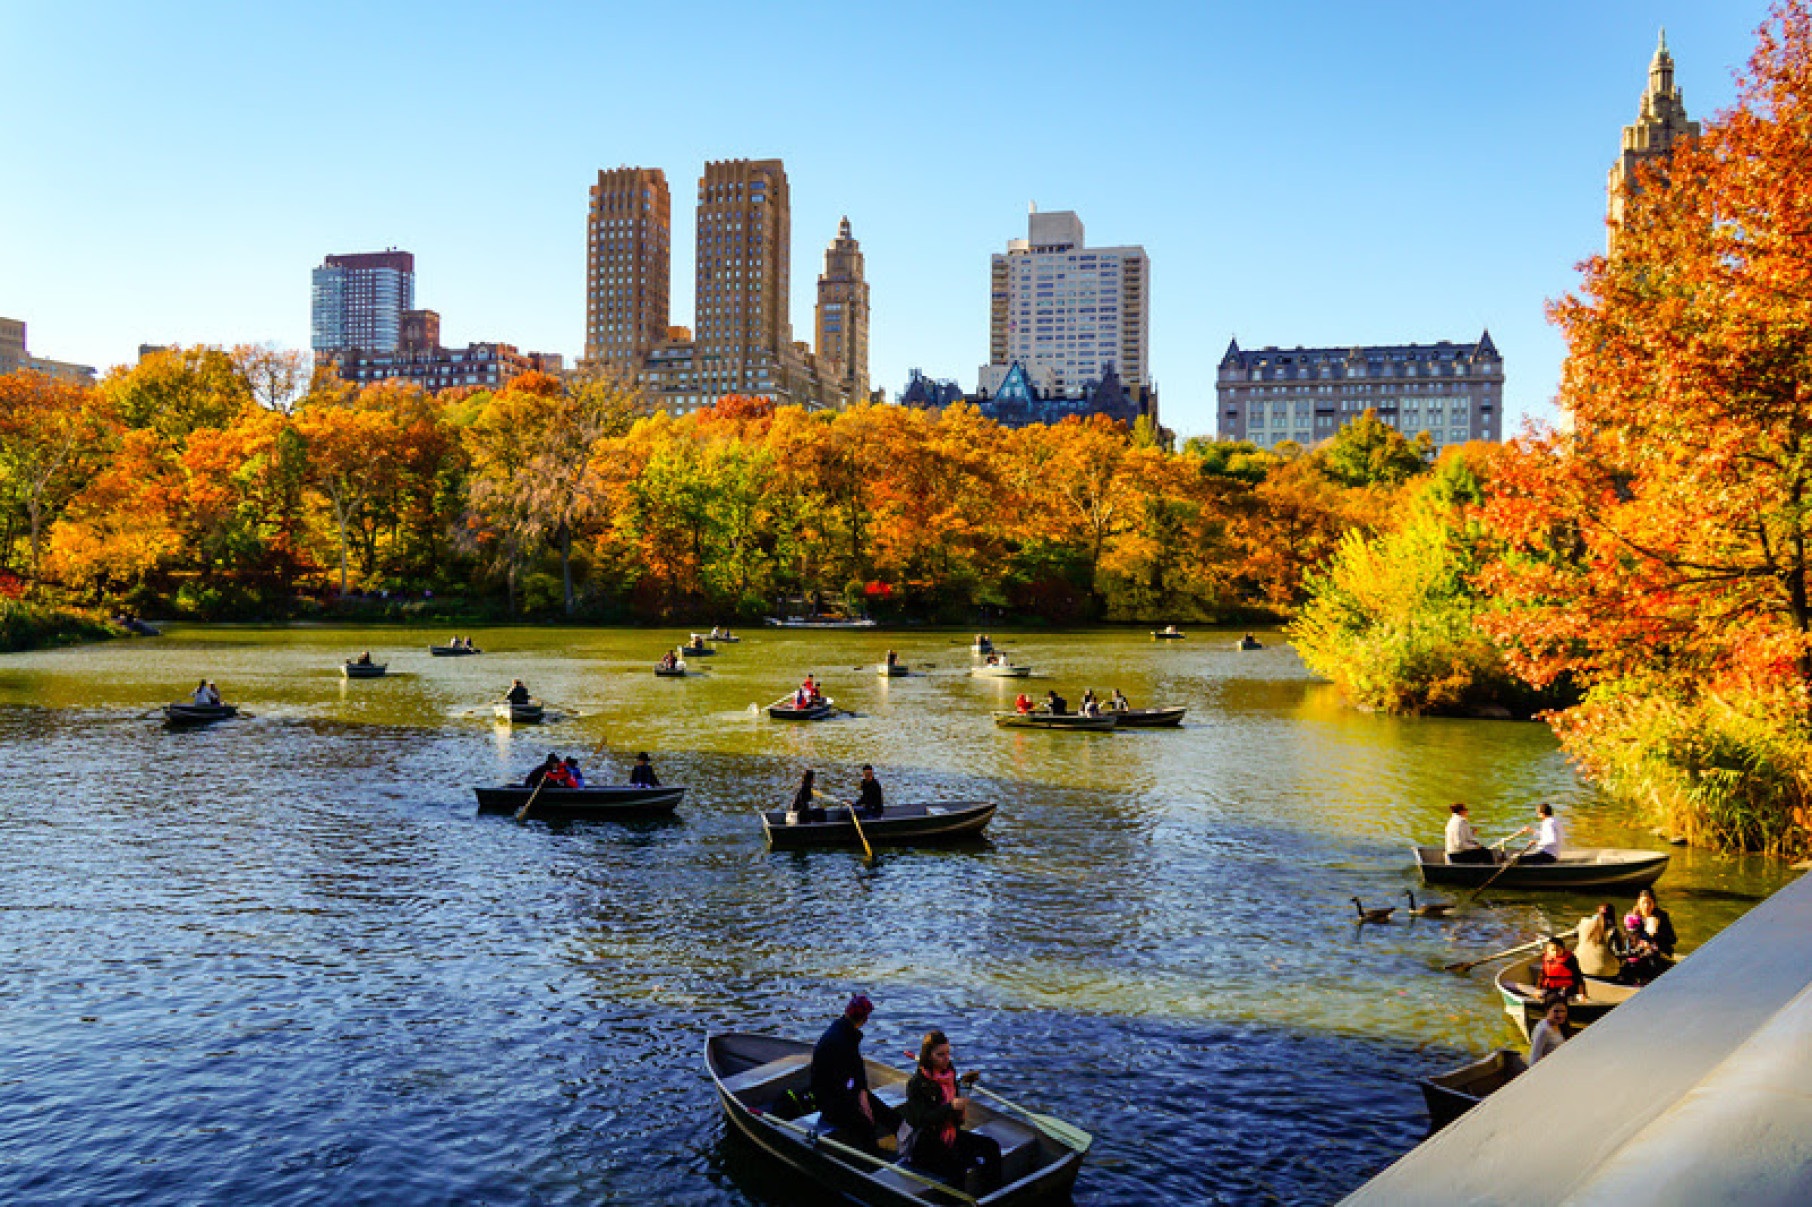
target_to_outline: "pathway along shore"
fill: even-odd
[[[1417,1204],[1710,1204],[1763,1207],[1812,1204],[1812,987],[1812,878],[1802,878],[1776,893],[1653,984],[1345,1199],[1350,1207],[1400,1207]]]

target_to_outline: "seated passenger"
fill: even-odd
[[[825,811],[816,806],[815,771],[808,769],[803,773],[801,782],[789,807],[786,816],[787,824],[806,824],[825,820]]]
[[[811,1093],[819,1108],[821,1124],[831,1130],[831,1137],[879,1159],[884,1159],[878,1138],[883,1135],[891,1138],[897,1133],[901,1119],[896,1111],[869,1093],[865,1063],[859,1050],[862,1040],[861,1028],[873,1010],[873,1003],[863,994],[853,995],[843,1014],[826,1029],[814,1047],[810,1071]]]
[[[954,1069],[949,1041],[942,1031],[932,1030],[922,1041],[917,1067],[908,1084],[904,1115],[912,1131],[910,1165],[939,1177],[957,1189],[967,1189],[969,1171],[977,1171],[976,1197],[984,1197],[999,1187],[1002,1155],[999,1143],[991,1137],[964,1129],[968,1101],[959,1088],[974,1081],[973,1074],[966,1079],[959,1077]]]
[[[1550,995],[1545,1001],[1545,1014],[1532,1031],[1528,1065],[1532,1066],[1554,1051],[1569,1038],[1568,1029],[1568,1008],[1565,999],[1558,995]]]
[[[582,770],[578,761],[575,757],[569,756],[563,761],[563,768],[570,787],[577,789],[582,789],[586,786]]]
[[[1127,698],[1120,689],[1115,689],[1112,697],[1111,708],[1116,712],[1130,711],[1130,704]]]
[[[1575,955],[1585,975],[1612,979],[1619,978],[1623,968],[1622,954],[1625,947],[1622,930],[1609,903],[1602,903],[1593,914],[1581,919],[1576,929]]]
[[[1015,711],[1021,715],[1031,715],[1034,711],[1034,702],[1026,693],[1020,692],[1015,701]]]
[[[1463,803],[1455,803],[1450,806],[1450,817],[1445,829],[1445,851],[1448,864],[1470,863],[1489,864],[1496,862],[1494,853],[1479,843],[1470,824],[1468,806]]]
[[[1547,940],[1537,974],[1537,985],[1545,994],[1556,993],[1567,999],[1575,998],[1584,999],[1587,995],[1585,978],[1578,961],[1558,936]]]
[[[659,787],[660,783],[651,764],[649,756],[645,751],[637,754],[629,779],[631,786],[649,788]]]
[[[875,776],[873,766],[865,763],[861,769],[861,778],[857,800],[855,806],[863,817],[881,817],[884,813],[884,808],[882,788]]]

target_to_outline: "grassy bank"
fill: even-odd
[[[96,617],[77,611],[17,601],[0,601],[0,653],[68,645],[107,639],[119,635],[118,630]]]

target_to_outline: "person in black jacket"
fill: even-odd
[[[660,783],[652,767],[649,755],[645,752],[639,752],[630,774],[630,786],[650,788],[660,787]]]
[[[875,776],[873,766],[865,763],[861,769],[861,778],[856,806],[863,817],[881,817],[884,813],[883,793],[882,788]]]
[[[821,1124],[833,1139],[885,1160],[878,1136],[894,1137],[901,1122],[899,1113],[869,1093],[865,1067],[860,1050],[862,1026],[873,1011],[873,1002],[860,992],[851,997],[842,1016],[832,1022],[819,1039],[813,1051],[810,1079],[813,1098],[820,1111]]]
[[[521,706],[529,704],[532,697],[522,680],[515,679],[505,698],[510,705]]]

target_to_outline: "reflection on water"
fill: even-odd
[[[950,1029],[962,1058],[1016,1098],[1073,1119],[1099,1137],[1076,1194],[1079,1202],[1333,1200],[1414,1143],[1424,1124],[1412,1077],[1508,1039],[1485,969],[1457,978],[1438,968],[1574,921],[1593,901],[1503,894],[1448,921],[1356,928],[1348,897],[1400,906],[1412,841],[1439,836],[1449,800],[1467,799],[1488,839],[1523,823],[1537,799],[1559,800],[1578,842],[1648,846],[1578,787],[1539,725],[1369,717],[1345,709],[1276,642],[1260,653],[1115,634],[1024,636],[1011,647],[1072,701],[1087,687],[1191,707],[1185,729],[1093,736],[995,730],[987,716],[1015,687],[970,677],[966,641],[951,634],[752,634],[688,680],[655,680],[652,660],[678,633],[511,630],[482,634],[483,658],[431,660],[418,633],[220,629],[0,660],[0,950],[9,1056],[0,1112],[0,1197],[8,1201],[790,1203],[799,1195],[725,1137],[700,1066],[704,1033],[719,1027],[814,1035],[853,986],[878,998],[870,1051],[897,1062],[928,1026]],[[863,761],[876,763],[893,799],[987,797],[1002,804],[986,842],[953,851],[886,851],[871,869],[845,851],[766,853],[752,811],[784,799],[806,765],[847,794]],[[551,749],[588,756],[607,780],[647,749],[664,779],[691,789],[668,824],[557,826],[475,816],[470,786],[519,775]],[[1691,947],[1783,881],[1779,864],[1679,851],[1659,890]],[[253,715],[209,730],[166,732],[153,710],[206,674]],[[748,706],[772,700],[810,670],[856,715],[820,725],[775,723]],[[572,719],[537,729],[495,724],[487,708],[515,676]],[[393,667],[386,679],[347,682],[336,663],[365,647]],[[872,671],[886,647],[924,674],[888,681]]]

